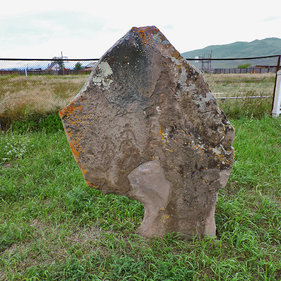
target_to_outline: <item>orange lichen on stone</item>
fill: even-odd
[[[77,100],[73,100],[70,104],[59,112],[61,119],[64,116],[71,115],[75,114],[73,113],[79,110],[79,112],[81,111],[82,107],[82,105],[76,106],[75,107],[74,102]]]
[[[165,135],[162,131],[161,127],[159,127],[159,136],[160,136],[163,143],[164,145],[165,141]]]
[[[84,177],[85,177],[86,173],[87,173],[86,169],[84,169],[80,161],[77,161],[77,162]]]
[[[141,28],[134,27],[131,29],[135,35],[139,36],[143,44],[147,44],[153,42],[152,37],[151,39],[151,34],[158,34],[160,39],[162,40],[162,41],[166,39],[164,35],[159,31],[159,29],[153,26],[152,27],[148,26],[149,27],[139,27]]]
[[[66,131],[67,136],[68,134],[69,141],[69,145],[73,155],[83,175],[86,175],[86,171],[83,167],[79,159],[80,153],[80,152],[84,152],[81,148],[80,144],[83,137],[83,134],[80,138],[78,137],[73,137],[72,133]]]
[[[84,152],[81,147],[81,141],[84,137],[84,133],[83,133],[79,136],[74,136],[72,132],[68,130],[65,131],[67,135],[69,140],[69,144],[74,157],[78,164],[79,164],[79,160],[80,152]]]
[[[76,107],[75,103],[79,98],[79,97],[74,100],[66,107],[59,112],[59,114],[62,119],[65,118],[73,125],[83,125],[86,121],[87,123],[87,116],[82,116],[81,118],[80,114],[82,109],[82,105],[81,104],[77,106]],[[80,133],[80,135],[75,135],[71,132],[72,131],[68,129],[64,131],[67,134],[71,151],[83,174],[85,173],[85,172],[79,160],[80,153],[83,152],[83,151],[81,147],[81,141],[83,140],[84,136],[84,132]]]
[[[145,31],[141,28],[136,32],[138,32],[141,39],[142,39],[142,43],[145,44],[147,44],[147,37]]]
[[[86,115],[82,116],[76,115],[75,114],[73,119],[75,120],[71,120],[72,125],[85,125],[89,123],[89,117]]]
[[[78,150],[77,150],[75,145],[73,143],[71,139],[69,143],[73,156],[74,156],[76,161],[78,160],[80,154]]]
[[[94,189],[99,189],[99,186],[96,185],[92,183],[85,179],[85,180],[88,186],[89,185],[91,187],[96,188]]]

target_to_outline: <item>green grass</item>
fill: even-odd
[[[221,97],[245,97],[245,99],[231,99],[222,100],[218,99],[219,106],[220,106],[229,118],[239,119],[240,118],[260,118],[271,113],[272,107],[272,100],[275,75],[272,73],[268,73],[264,74],[229,74],[211,75],[209,74],[205,75],[210,87],[216,98]],[[270,98],[266,98],[248,99],[249,96],[270,96]]]
[[[216,211],[217,239],[194,237],[193,241],[185,241],[179,234],[170,234],[160,238],[146,239],[135,233],[143,218],[143,206],[138,202],[118,195],[105,195],[97,190],[87,187],[71,153],[59,119],[57,115],[50,115],[47,120],[42,117],[36,120],[14,122],[11,128],[0,135],[0,280],[281,280],[281,212],[280,208],[281,148],[281,119],[264,116],[259,119],[245,118],[231,120],[236,130],[236,136],[234,144],[236,155],[234,166],[227,186],[220,191]]]

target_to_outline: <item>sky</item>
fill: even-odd
[[[2,0],[0,7],[0,58],[48,58],[63,55],[69,58],[99,58],[120,38],[124,35],[134,26],[146,26],[153,25],[158,27],[180,53],[203,48],[210,45],[216,45],[232,43],[238,41],[250,41],[272,37],[281,38],[281,17],[280,0],[237,0],[233,1],[221,0],[178,0],[144,0],[140,1],[128,0],[66,0],[49,0],[45,1],[35,0]]]

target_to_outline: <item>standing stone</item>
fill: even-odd
[[[144,206],[145,212],[143,221],[138,232],[146,237],[159,236],[171,232],[179,232],[189,237],[196,234],[215,236],[216,230],[214,216],[218,190],[226,185],[232,166],[234,155],[232,145],[235,131],[219,107],[202,74],[187,62],[156,27],[134,27],[111,48],[101,58],[81,91],[67,107],[59,111],[72,152],[88,185],[103,192],[124,195],[141,202]]]

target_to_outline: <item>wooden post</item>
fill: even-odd
[[[276,69],[275,81],[273,93],[272,109],[272,115],[273,117],[274,108],[276,104],[275,97],[279,96],[277,95],[276,94],[277,80],[278,76],[278,72],[280,67],[280,63],[281,55],[279,55],[278,58]],[[280,81],[280,79],[278,80]],[[280,82],[278,83],[280,84]]]
[[[272,117],[278,117],[281,113],[281,71],[280,69],[277,73],[276,85],[275,90],[273,101],[272,112]]]

